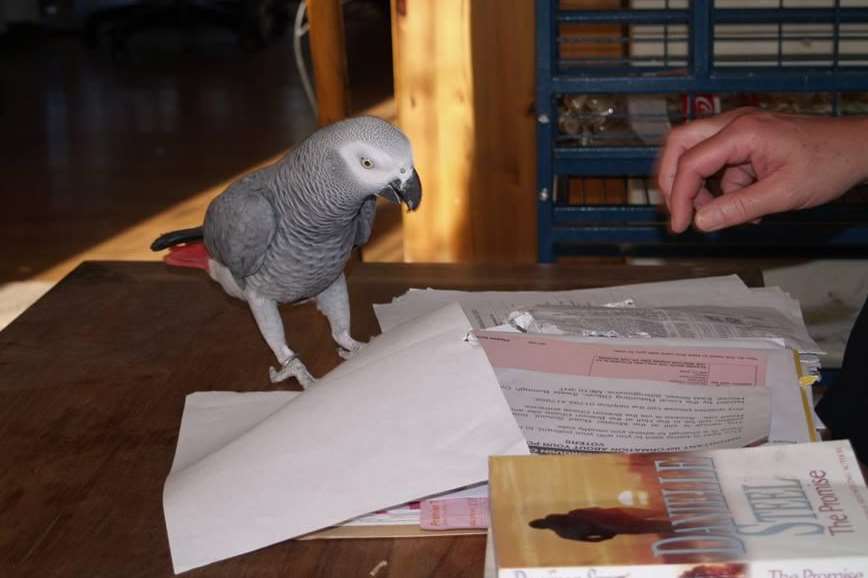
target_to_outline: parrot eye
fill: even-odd
[[[374,164],[372,160],[363,157],[361,160],[361,164],[364,168],[369,169],[373,168]]]
[[[406,173],[406,169],[404,168],[400,168],[400,171],[399,169],[400,174],[404,174]]]

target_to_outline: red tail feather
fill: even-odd
[[[208,271],[208,263],[209,255],[206,248],[202,242],[195,242],[186,244],[173,246],[169,248],[169,252],[164,258],[164,262],[169,265],[182,267],[197,268]]]

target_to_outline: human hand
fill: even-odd
[[[663,146],[658,165],[658,185],[671,215],[670,226],[673,232],[682,233],[693,222],[700,231],[712,231],[756,220],[768,214],[817,206],[839,197],[853,186],[868,178],[868,119],[863,117],[835,118],[776,114],[750,108],[742,108],[717,116],[688,123],[672,130]],[[707,179],[721,172],[721,196],[714,197],[706,185]]]

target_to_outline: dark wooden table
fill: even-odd
[[[159,263],[85,262],[0,334],[0,577],[38,576],[130,578],[172,575],[160,495],[172,460],[185,394],[201,390],[271,390],[266,368],[274,362],[245,305],[224,295],[201,271],[170,269]],[[377,578],[480,578],[483,568],[484,536],[407,539],[289,541],[187,573],[192,576],[366,577],[381,560],[389,561]],[[706,266],[511,266],[355,264],[349,276],[354,336],[364,340],[379,332],[371,304],[388,301],[411,287],[518,290],[583,288],[730,273]],[[326,322],[311,303],[282,309],[289,345],[297,350],[315,375],[321,375],[339,363]],[[763,283],[758,270],[737,271],[751,286]]]

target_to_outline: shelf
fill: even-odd
[[[705,235],[693,231],[675,236],[666,231],[667,216],[653,205],[566,205],[563,192],[553,194],[565,177],[647,177],[653,173],[658,147],[643,146],[563,146],[558,130],[559,99],[565,95],[679,95],[689,102],[681,111],[666,109],[670,119],[697,115],[697,99],[741,94],[822,93],[830,95],[822,110],[834,114],[862,110],[858,93],[868,92],[868,8],[835,7],[817,8],[717,8],[719,2],[695,0],[678,9],[559,10],[560,0],[537,0],[537,107],[539,261],[554,261],[560,253],[609,246],[626,253],[638,246],[646,248],[710,247],[771,248],[787,247],[828,248],[830,256],[843,249],[868,250],[868,203],[841,203],[767,218],[763,223]],[[593,113],[574,117],[582,122],[579,133],[596,145],[606,141],[606,135],[596,135],[587,123],[594,121]],[[625,122],[622,111],[608,122]],[[744,43],[763,48],[753,53]],[[761,26],[753,34],[745,25]],[[856,96],[856,108],[849,106],[851,96]]]

